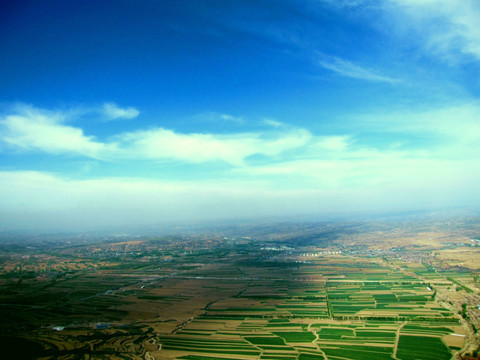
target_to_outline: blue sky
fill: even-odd
[[[480,26],[480,3],[475,0],[422,0],[170,1],[44,1],[3,2],[0,6],[0,214],[0,229],[87,229],[160,223],[165,220],[183,221],[309,214],[325,215],[474,206],[480,203]]]

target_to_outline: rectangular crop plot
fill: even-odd
[[[308,331],[303,331],[305,332],[274,332],[274,334],[284,339],[285,339],[286,342],[295,343],[305,342],[309,343],[316,339],[316,336],[312,333]]]
[[[449,360],[452,355],[444,343],[439,337],[423,336],[401,335],[399,339],[398,349],[396,357],[402,360]]]

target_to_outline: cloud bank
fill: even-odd
[[[97,159],[136,159],[177,160],[189,163],[200,163],[212,161],[221,161],[236,166],[241,166],[248,157],[253,155],[276,156],[286,151],[304,146],[310,140],[311,135],[307,130],[293,128],[280,131],[240,133],[226,135],[207,133],[179,133],[169,129],[161,128],[155,128],[114,135],[105,141],[100,141],[91,135],[85,135],[81,128],[64,124],[69,121],[69,115],[75,111],[48,111],[28,106],[17,106],[13,112],[0,118],[0,140],[11,149],[27,152],[33,152],[37,151],[54,154],[72,154]]]
[[[62,164],[66,162],[64,156],[75,159],[94,159],[102,165],[119,165],[123,170],[112,175],[95,175],[95,167],[80,177],[70,172],[56,172],[0,169],[0,210],[3,230],[20,226],[59,228],[105,227],[121,224],[129,225],[154,223],[160,219],[185,221],[269,215],[289,216],[296,213],[325,213],[348,211],[379,211],[393,209],[411,209],[453,205],[477,205],[480,201],[478,186],[480,179],[480,105],[472,102],[463,105],[422,112],[376,113],[354,116],[355,131],[327,135],[277,122],[258,132],[232,132],[228,134],[204,133],[181,133],[165,128],[139,129],[133,132],[113,134],[101,140],[68,122],[71,111],[50,111],[24,106],[3,115],[0,120],[0,140],[2,152],[18,156],[43,155]],[[161,170],[161,178],[136,171],[139,160]],[[381,139],[378,143],[371,140],[372,136]],[[265,119],[258,122],[265,125]]]
[[[170,221],[190,222],[272,216],[290,217],[302,214],[316,214],[321,218],[335,213],[350,214],[397,210],[414,210],[434,206],[449,206],[452,200],[459,201],[469,205],[478,200],[450,179],[433,182],[426,189],[421,182],[414,187],[411,182],[401,187],[378,185],[366,187],[359,191],[358,186],[325,186],[286,188],[266,182],[250,180],[166,181],[141,178],[102,178],[79,180],[43,172],[1,171],[0,176],[0,214],[2,218],[0,230],[16,229],[31,230],[79,231],[105,229],[112,231],[147,225],[158,225]],[[315,171],[331,173],[332,169],[318,164],[305,163],[303,167],[296,163],[294,171]],[[407,178],[403,174],[398,183]],[[395,175],[403,173],[398,169]],[[475,186],[480,179],[477,175]]]

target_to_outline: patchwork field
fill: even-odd
[[[457,263],[444,266],[446,256],[435,241],[431,247],[424,239],[419,248],[378,247],[378,231],[371,232],[372,247],[365,246],[363,235],[345,240],[341,229],[335,241],[310,240],[303,246],[295,236],[291,241],[271,239],[273,235],[233,237],[230,233],[184,237],[89,241],[73,245],[27,243],[24,247],[0,245],[1,272],[0,277],[0,342],[3,348],[16,352],[18,359],[159,359],[214,360],[237,359],[324,360],[391,359],[403,360],[472,359],[478,355],[480,318],[478,276],[476,269]],[[446,249],[467,247],[449,241]],[[444,231],[440,239],[447,239]]]

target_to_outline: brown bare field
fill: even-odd
[[[443,262],[448,266],[452,267],[456,266],[460,266],[476,270],[480,270],[480,247],[463,247],[456,249],[447,249],[442,251],[437,254],[437,259]]]

